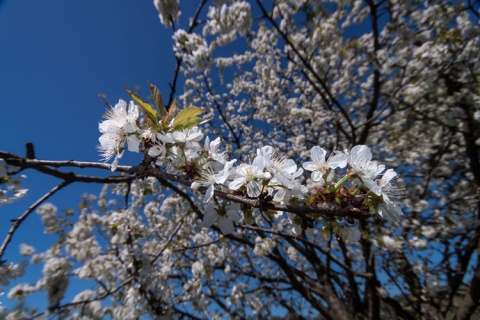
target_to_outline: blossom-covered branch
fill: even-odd
[[[212,203],[215,196],[274,213],[285,211],[300,214],[316,213],[343,216],[350,219],[368,216],[372,212],[377,212],[383,218],[393,221],[398,220],[402,214],[399,206],[393,199],[399,194],[391,183],[396,174],[392,168],[385,171],[385,166],[373,161],[370,149],[363,145],[356,146],[349,150],[332,152],[327,158],[328,151],[318,146],[311,148],[311,160],[299,165],[292,160],[276,153],[273,147],[267,146],[258,149],[252,161],[235,165],[237,159],[229,160],[227,154],[221,150],[221,142],[219,137],[211,141],[201,130],[199,124],[204,121],[197,116],[203,113],[202,109],[195,107],[188,107],[174,114],[176,107],[175,103],[166,111],[157,88],[150,84],[155,106],[150,105],[137,95],[126,88],[134,100],[128,104],[122,100],[105,114],[106,120],[99,124],[101,134],[99,149],[107,161],[113,157],[112,172],[118,168],[118,162],[126,149],[135,152],[143,151],[149,156],[151,168],[159,169],[167,175],[181,176],[184,184],[191,184],[191,188],[201,190],[204,194],[204,203]],[[217,214],[225,224],[231,226],[231,222],[223,218],[228,213],[217,203],[207,211]],[[310,188],[304,183],[304,169],[312,172]],[[292,221],[299,231],[304,224],[304,216]],[[340,169],[345,169],[343,174],[339,174]],[[211,217],[212,223],[218,219]],[[203,146],[199,143],[204,138]]]
[[[0,265],[0,285],[10,285],[7,298],[23,300],[31,294],[44,292],[49,304],[44,313],[12,310],[9,317],[111,318],[120,319],[179,317],[204,319],[288,317],[339,319],[469,319],[479,316],[478,300],[480,264],[476,263],[480,231],[479,182],[479,46],[478,1],[277,0],[267,5],[261,1],[198,1],[196,10],[182,10],[181,5],[192,6],[188,1],[154,0],[162,24],[171,29],[172,54],[176,59],[172,72],[166,106],[158,89],[150,83],[151,100],[129,91],[132,101],[118,101],[100,125],[100,154],[110,163],[38,160],[32,151],[23,157],[0,151],[0,205],[25,196],[25,175],[33,169],[66,182],[106,183],[99,194],[83,194],[78,210],[61,210],[46,202],[37,208],[45,233],[58,239],[42,252],[31,243],[20,244],[21,258],[42,266],[40,278],[19,283],[28,261],[18,261],[11,242]],[[123,165],[125,152],[141,153],[143,161],[134,165]],[[80,168],[98,169],[99,174],[81,175]],[[89,288],[69,298],[85,282]]]

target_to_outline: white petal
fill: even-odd
[[[376,169],[373,174],[376,177],[380,175],[385,169],[385,165],[378,165]]]
[[[204,146],[204,150],[207,150],[207,152],[210,148],[210,138],[207,136],[205,139]]]
[[[353,166],[360,165],[363,163],[366,163],[371,160],[372,156],[370,149],[367,146],[363,145],[357,145],[352,148],[350,154],[348,162]]]
[[[103,149],[106,149],[115,148],[117,144],[117,142],[112,135],[108,134],[103,134],[103,135],[99,137],[99,141]]]
[[[212,185],[210,185],[205,194],[204,201],[204,203],[210,202],[208,201],[213,197],[214,193],[214,186]]]
[[[260,196],[261,192],[261,188],[260,184],[254,181],[250,181],[247,185],[247,195],[252,198],[256,198],[256,197]]]
[[[265,167],[265,158],[262,156],[256,156],[252,164],[260,171],[263,171]]]
[[[324,181],[323,176],[323,174],[318,171],[313,171],[311,177],[312,180],[316,182]]]
[[[257,155],[265,157],[266,159],[270,159],[273,153],[273,148],[274,147],[266,145],[268,146],[264,146],[260,149],[257,149]]]
[[[365,178],[362,178],[363,183],[367,186],[368,190],[369,189],[377,195],[380,196],[382,193],[382,188],[378,185],[377,181]]]
[[[199,141],[203,138],[204,134],[200,131],[198,127],[195,127],[187,131],[186,132],[186,139],[190,141],[192,140]]]
[[[329,165],[329,166],[331,169],[340,168],[344,168],[347,164],[347,160],[348,158],[346,154],[340,152],[330,157],[328,161]]]
[[[162,146],[156,145],[149,149],[148,154],[149,155],[153,157],[164,156],[165,154],[165,150]]]
[[[292,174],[296,172],[297,170],[297,164],[291,159],[286,159],[283,163],[281,170],[282,172]]]
[[[218,136],[215,140],[210,143],[210,150],[217,150],[217,149],[219,146],[221,142],[220,136],[219,138]]]
[[[126,121],[122,127],[123,131],[127,133],[131,133],[136,132],[138,128],[137,127],[135,122],[136,121],[132,119],[132,121]],[[130,119],[125,119],[128,120]]]
[[[132,152],[139,152],[139,147],[140,141],[136,135],[129,135],[127,138],[127,140],[128,150]]]
[[[165,143],[173,143],[176,141],[173,138],[171,133],[164,134],[158,133],[156,135],[157,139]]]
[[[128,109],[130,116],[134,119],[138,119],[139,114],[139,110],[137,105],[132,101],[130,101]]]
[[[230,234],[234,232],[234,228],[232,220],[226,217],[219,217],[218,222],[218,226],[223,234],[225,235]]]
[[[379,205],[379,210],[378,214],[383,218],[388,221],[397,221],[401,218],[402,214],[401,208],[394,203],[392,202],[387,202]]]
[[[388,169],[384,174],[382,178],[381,177],[381,181],[380,185],[383,186],[387,185],[397,174],[393,169]]]
[[[216,222],[219,216],[218,215],[215,211],[207,211],[209,212],[205,212],[202,224],[201,223],[200,227],[204,227],[208,228]]]
[[[302,168],[299,168],[297,171],[292,174],[292,179],[294,179],[302,175],[304,171]]]
[[[319,163],[324,163],[327,152],[326,150],[318,146],[314,146],[311,150],[311,157],[314,162],[318,164]]]
[[[284,189],[280,189],[279,191],[275,193],[273,201],[283,203],[285,200],[286,195],[287,197],[287,191]]]
[[[276,174],[275,177],[278,181],[279,182],[284,186],[288,188],[291,188],[293,186],[292,182],[288,178],[281,174]]]
[[[311,161],[308,161],[304,163],[303,166],[304,169],[309,171],[313,171],[317,169],[317,164],[315,162]]]
[[[190,188],[194,190],[195,190],[201,187],[201,184],[199,182],[195,181],[191,184]]]
[[[99,131],[102,133],[110,132],[110,131],[114,130],[118,131],[119,128],[116,126],[114,121],[110,120],[106,120],[100,123],[99,124]]]
[[[225,215],[233,221],[238,222],[240,221],[240,216],[239,218],[238,212],[240,209],[240,205],[238,204],[232,204],[227,210]]]
[[[228,187],[229,187],[230,190],[237,190],[245,183],[246,179],[245,177],[238,177],[230,183]]]
[[[118,166],[119,159],[118,155],[117,158],[116,156],[111,166],[111,170],[112,172],[115,171]]]
[[[120,112],[124,110],[126,110],[127,106],[126,101],[122,100],[124,99],[119,99],[119,101],[115,106],[114,108],[118,111]]]
[[[227,162],[222,170],[218,172],[217,176],[216,174],[215,182],[219,184],[223,184],[228,178],[230,174],[230,170],[236,160],[231,161]]]
[[[176,131],[172,133],[172,135],[173,139],[178,142],[185,142],[186,140],[186,135],[185,131]]]

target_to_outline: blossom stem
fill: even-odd
[[[347,173],[345,176],[336,183],[334,189],[335,187],[335,191],[337,191],[341,188],[342,184],[348,180],[349,180],[350,177]]]

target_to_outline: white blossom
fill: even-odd
[[[225,164],[226,160],[226,157],[225,152],[220,152],[219,149],[221,141],[220,142],[220,137],[218,137],[214,140],[212,142],[208,136],[205,139],[204,145],[204,149],[208,154],[209,157],[221,164]]]
[[[106,120],[99,124],[99,131],[103,134],[99,139],[100,144],[98,148],[106,162],[115,156],[115,158],[110,170],[114,171],[118,165],[118,161],[123,155],[125,142],[127,144],[128,150],[134,152],[139,152],[140,139],[135,134],[138,130],[136,122],[139,116],[139,112],[138,107],[131,101],[128,107],[124,100],[119,100],[119,102],[111,109],[105,115]]]
[[[225,183],[229,176],[231,167],[236,160],[231,160],[233,161],[226,162],[224,168],[216,174],[212,169],[208,167],[202,172],[200,177],[193,182],[191,186],[192,189],[198,189],[200,186],[207,187],[205,194],[204,201],[206,203],[210,201],[214,195],[215,185],[221,185]]]
[[[204,264],[200,261],[195,261],[192,265],[192,272],[193,276],[197,278],[201,278],[204,276],[205,272],[205,268]]]
[[[319,146],[315,146],[310,150],[312,161],[308,161],[303,164],[304,170],[312,171],[312,175],[311,177],[314,182],[320,182],[323,186],[325,183],[325,175],[329,173],[330,169],[343,168],[347,165],[347,155],[341,152],[333,154],[326,160],[327,151]]]
[[[384,235],[380,237],[380,243],[386,250],[391,251],[400,251],[402,248],[404,240],[399,238],[394,238],[390,236],[386,235]]]
[[[409,240],[408,242],[410,246],[416,249],[424,249],[427,245],[427,241],[423,239],[417,238],[419,237],[415,236],[410,239]]]
[[[20,254],[23,256],[31,256],[35,251],[34,247],[26,243],[22,243],[20,246]]]
[[[30,285],[26,284],[18,284],[11,289],[8,294],[8,299],[16,300],[20,300],[33,293],[36,291],[34,287]]]
[[[370,190],[377,195],[382,197],[383,203],[379,203],[379,215],[383,218],[390,221],[395,221],[399,220],[402,215],[401,209],[391,198],[397,196],[397,189],[393,185],[391,181],[397,176],[396,172],[392,169],[388,169],[383,175],[381,179],[378,179],[373,182],[368,184]]]
[[[155,6],[159,12],[159,16],[161,23],[167,26],[170,26],[174,20],[177,21],[179,17],[181,12],[179,7],[178,0],[154,0],[153,2]]]
[[[204,34],[208,33],[213,34],[221,33],[222,34],[228,34],[236,31],[244,36],[249,31],[252,24],[252,19],[250,5],[247,1],[235,1],[230,5],[224,4],[220,7],[213,6],[209,8],[208,17],[209,17],[208,21],[203,30]],[[234,35],[230,35],[231,40],[230,41],[234,39]],[[222,41],[221,44],[226,44],[226,41]]]
[[[252,164],[248,164],[244,163],[240,165],[232,170],[233,181],[229,185],[230,190],[237,190],[246,184],[247,191],[247,195],[253,198],[257,197],[261,194],[262,190],[262,180],[264,176],[264,172],[265,164],[263,157],[257,156],[254,160]]]
[[[57,231],[57,220],[56,222],[57,207],[54,205],[50,203],[46,203],[37,208],[37,212],[40,216],[44,225],[45,229],[44,233],[53,233]]]
[[[384,171],[385,167],[384,165],[378,165],[376,161],[372,161],[372,154],[370,150],[367,146],[363,145],[359,145],[352,148],[348,156],[348,164],[351,166],[355,173],[359,175],[362,180],[368,187],[375,186],[374,180],[380,173]]]
[[[240,206],[235,203],[220,207],[214,204],[207,204],[205,207],[205,212],[203,221],[200,227],[204,227],[208,228],[216,222],[218,226],[223,234],[230,234],[234,232],[233,221],[238,222],[240,219],[238,215],[238,211],[240,210]]]
[[[270,238],[264,238],[257,236],[255,239],[255,243],[254,252],[258,257],[262,257],[269,254],[272,251],[276,244],[274,240]]]
[[[26,177],[25,175],[13,176],[14,177],[8,176],[8,170],[16,170],[16,168],[10,166],[5,163],[4,159],[0,159],[0,206],[11,203],[25,196],[28,190],[22,187],[22,182]]]

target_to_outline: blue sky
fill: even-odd
[[[172,48],[171,31],[161,25],[153,1],[123,0],[85,0],[79,1],[57,0],[0,0],[0,150],[12,152],[21,155],[25,155],[25,143],[34,142],[37,157],[41,159],[95,161],[100,160],[96,147],[99,135],[98,124],[106,107],[97,94],[104,93],[113,104],[120,98],[128,99],[123,83],[132,88],[140,84],[142,96],[147,96],[147,80],[155,84],[167,95],[175,63]],[[12,205],[0,207],[0,237],[2,241],[10,225],[10,220],[20,215],[29,205],[60,181],[27,170],[24,186],[30,189],[25,199]],[[33,213],[17,232],[6,254],[6,258],[18,259],[18,247],[21,242],[30,242],[41,252],[49,246],[48,238],[43,235],[39,218]],[[60,208],[75,208],[83,191],[96,191],[101,186],[79,185],[69,187],[50,200]],[[11,305],[3,295],[0,299],[4,306]]]
[[[1,148],[13,152],[24,153],[24,142],[33,141],[39,157],[61,158],[72,158],[86,160],[96,159],[95,145],[98,137],[97,125],[105,109],[98,95],[101,91],[114,103],[121,97],[127,97],[122,83],[126,83],[131,87],[139,83],[145,90],[147,80],[167,89],[173,68],[174,58],[171,51],[171,33],[159,23],[158,14],[151,1],[126,0],[78,1],[52,0],[41,1],[27,0],[6,0],[0,8],[0,39],[2,46],[0,53],[0,97],[2,112],[0,131],[2,137]]]

